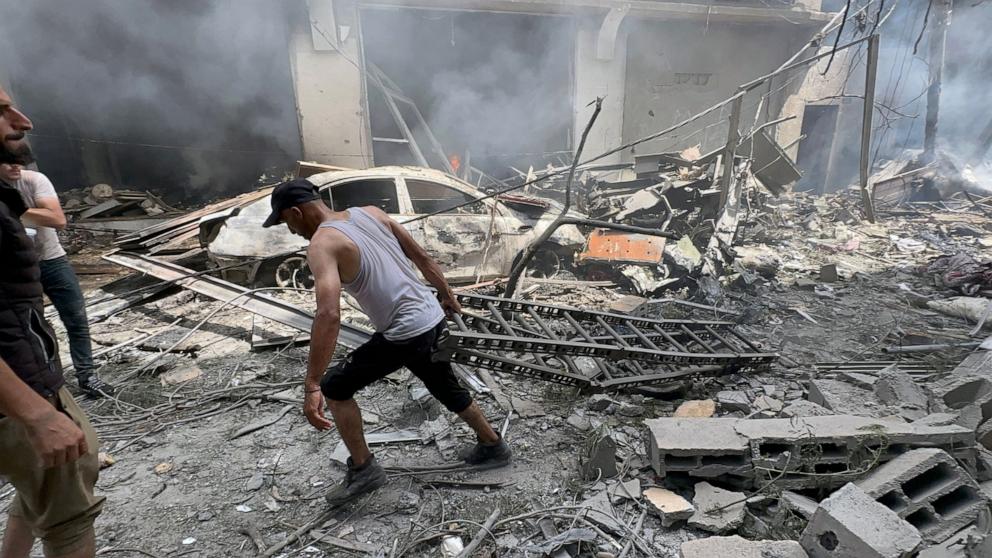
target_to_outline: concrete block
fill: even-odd
[[[735,535],[733,536],[719,536],[693,540],[682,543],[680,550],[680,558],[810,558],[797,541],[773,541],[769,540],[751,541]]]
[[[681,496],[669,490],[656,487],[652,487],[644,491],[643,495],[649,506],[661,519],[663,526],[668,527],[679,521],[689,519],[695,511],[693,505],[687,500]]]
[[[909,406],[924,410],[928,409],[929,399],[922,387],[917,384],[909,374],[900,370],[893,365],[880,372],[878,381],[874,387],[874,392],[881,402],[887,405],[898,405]]]
[[[800,543],[811,558],[898,558],[909,557],[923,543],[919,532],[911,525],[883,505],[877,502],[854,484],[848,483],[822,502],[800,538]]]
[[[751,412],[751,403],[746,393],[742,391],[727,390],[718,392],[716,396],[717,401],[720,407],[724,412],[739,411],[746,413]]]
[[[742,493],[730,491],[714,486],[707,482],[700,482],[695,485],[695,496],[692,503],[696,512],[688,519],[688,525],[716,534],[723,534],[737,530],[744,522],[746,496]]]
[[[861,416],[877,416],[881,406],[873,392],[839,380],[819,379],[809,381],[809,392],[808,399],[813,402],[833,411],[837,414],[841,414]]]
[[[926,540],[932,543],[940,542],[973,522],[988,505],[988,501],[975,481],[957,463],[948,453],[940,449],[924,448],[906,452],[878,468],[856,484],[866,493],[915,527]]]
[[[806,496],[790,491],[783,491],[780,496],[780,503],[787,509],[794,512],[808,520],[811,519],[818,507],[818,502]]]
[[[864,476],[865,468],[873,465],[876,454],[881,462],[890,460],[906,450],[919,447],[940,447],[955,451],[955,457],[974,459],[974,433],[958,425],[935,426],[897,422],[846,415],[782,419],[758,419],[737,421],[736,431],[748,440],[752,466],[756,467],[754,482],[758,484],[775,478],[776,485],[786,489],[805,488],[821,485],[837,486]]]
[[[705,418],[712,417],[716,411],[716,402],[710,398],[705,400],[691,400],[683,402],[676,410],[673,415],[674,417],[693,418]]]
[[[833,415],[837,413],[820,405],[804,399],[800,399],[791,402],[782,409],[781,415],[787,417],[799,417],[820,416]]]
[[[686,471],[695,476],[706,478],[730,474],[745,474],[750,473],[749,442],[734,429],[739,419],[725,418],[672,418],[666,417],[644,420],[648,429],[646,444],[653,469],[658,476],[664,477],[668,471]]]

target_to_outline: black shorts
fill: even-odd
[[[321,379],[321,391],[326,398],[337,401],[351,400],[356,392],[404,366],[422,381],[431,394],[449,410],[455,413],[463,412],[473,401],[467,390],[459,384],[448,362],[433,362],[431,358],[436,349],[439,338],[447,329],[444,319],[437,326],[415,337],[400,341],[389,341],[380,333],[375,333],[369,341],[349,354],[344,361],[330,368]]]

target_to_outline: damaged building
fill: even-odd
[[[67,48],[47,44],[0,71],[0,82],[36,121],[28,134],[39,170],[53,179],[68,226],[58,234],[81,283],[98,374],[118,391],[88,398],[68,379],[100,438],[98,493],[108,500],[95,525],[97,556],[292,556],[633,558],[638,557],[992,557],[992,117],[980,105],[990,71],[992,4],[971,0],[769,0],[733,2],[490,0],[335,0],[178,3],[95,1],[85,10],[40,0],[35,7],[11,7],[15,25],[0,40],[6,57],[42,22],[65,33]],[[471,465],[458,450],[484,439],[440,402],[415,369],[401,367],[355,394],[365,440],[383,471],[384,486],[342,505],[325,502],[329,488],[358,475],[342,422],[320,431],[301,410],[317,389],[303,383],[315,347],[324,346],[307,238],[272,217],[278,184],[300,185],[321,212],[373,206],[398,223],[441,269],[452,291],[428,351],[431,364],[445,363],[514,455],[498,469]],[[332,371],[353,363],[355,350],[383,336],[357,296],[341,295]],[[75,367],[66,325],[48,304],[65,371]],[[0,477],[0,522],[11,515],[16,489]]]

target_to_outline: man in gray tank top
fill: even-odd
[[[405,365],[448,410],[459,415],[476,433],[479,442],[461,453],[467,464],[483,468],[506,466],[511,460],[511,451],[455,377],[449,363],[431,360],[439,339],[446,333],[446,317],[461,310],[438,264],[416,242],[405,228],[374,206],[333,211],[324,204],[312,183],[302,178],[277,185],[271,197],[272,213],[262,226],[268,227],[284,221],[292,232],[309,240],[308,263],[315,280],[317,310],[312,328],[305,388],[304,416],[316,429],[325,431],[334,425],[323,414],[326,404],[350,453],[345,480],[325,496],[330,505],[340,505],[386,484],[386,474],[366,445],[360,409],[353,397],[356,392]],[[377,330],[372,339],[328,370],[340,328],[340,296],[342,289],[354,296]],[[414,266],[437,291],[440,300],[418,279]]]

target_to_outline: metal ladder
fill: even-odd
[[[686,320],[654,319],[465,293],[456,295],[463,308],[463,314],[454,316],[454,327],[446,338],[439,343],[440,357],[464,364],[527,376],[579,387],[609,389],[666,382],[695,374],[716,374],[767,368],[779,355],[765,351],[736,331],[732,322],[713,320]]]

